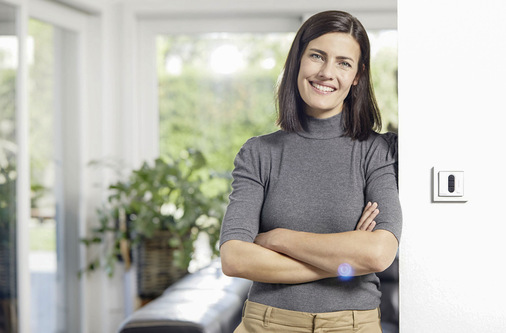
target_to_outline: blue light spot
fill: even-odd
[[[338,276],[341,280],[346,281],[350,280],[353,276],[353,269],[351,265],[347,263],[342,263],[344,264],[339,265],[338,270]]]

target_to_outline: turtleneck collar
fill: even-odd
[[[296,132],[300,136],[312,139],[330,139],[342,136],[343,132],[344,134],[343,127],[341,122],[342,116],[342,111],[340,113],[334,116],[327,118],[321,119],[307,116],[307,131]]]

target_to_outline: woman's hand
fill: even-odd
[[[374,220],[379,213],[379,210],[377,209],[378,205],[376,202],[372,203],[368,202],[357,225],[356,230],[369,231],[373,231],[374,227],[376,226],[376,222]]]
[[[266,232],[258,234],[254,241],[254,243],[268,249],[278,252],[280,252],[280,247],[284,241],[284,237],[289,237],[289,233],[293,231],[281,228],[277,228]]]

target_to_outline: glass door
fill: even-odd
[[[79,326],[78,252],[79,248],[79,208],[77,204],[79,189],[79,161],[78,157],[80,125],[76,120],[80,108],[78,104],[79,79],[76,78],[78,58],[77,34],[60,26],[39,19],[31,18],[28,23],[28,35],[27,40],[29,135],[31,200],[29,228],[29,252],[31,333],[46,333],[76,331]]]

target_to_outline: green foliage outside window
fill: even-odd
[[[240,146],[250,137],[275,131],[275,118],[274,95],[276,83],[292,36],[274,36],[252,35],[212,36],[204,38],[183,35],[171,37],[162,37],[158,38],[159,65],[160,144],[162,155],[176,156],[187,147],[195,147],[204,152],[211,168],[218,171],[229,171],[233,166],[233,159]],[[227,74],[216,73],[210,64],[210,50],[225,45],[232,42],[244,56],[244,67],[235,73]],[[171,73],[171,68],[167,68],[167,60],[179,59],[182,63],[178,73]],[[230,54],[217,54],[223,63],[234,60]],[[269,68],[264,64],[270,60]]]

